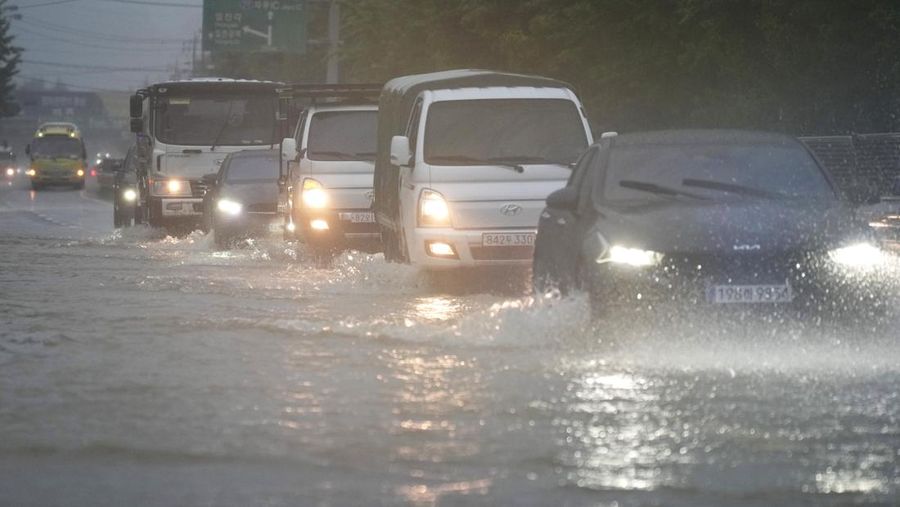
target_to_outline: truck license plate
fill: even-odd
[[[373,212],[344,212],[339,214],[339,218],[343,221],[348,221],[352,223],[375,223],[375,216]]]
[[[533,246],[536,234],[532,232],[526,233],[482,233],[482,247],[509,246]]]

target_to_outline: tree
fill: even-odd
[[[13,81],[18,72],[18,67],[21,62],[21,55],[22,49],[13,44],[14,38],[10,32],[10,26],[8,14],[13,10],[6,6],[6,0],[0,0],[0,117],[12,116],[18,113],[19,107],[14,101],[13,93],[15,87]]]

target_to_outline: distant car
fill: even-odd
[[[881,268],[889,258],[864,222],[857,219],[853,208],[875,198],[861,189],[842,199],[829,175],[803,145],[793,138],[777,134],[730,131],[671,131],[604,137],[579,159],[566,187],[550,195],[540,220],[532,271],[538,291],[557,289],[567,292],[580,287],[588,292],[596,309],[612,304],[645,305],[668,300],[700,305],[792,304],[800,308],[816,309],[864,303],[867,309],[885,303]]]
[[[138,199],[137,174],[137,161],[134,148],[130,148],[122,164],[116,165],[113,174],[113,180],[111,185],[113,197],[113,220],[115,228],[129,227],[138,220],[139,216],[135,212],[135,205]]]
[[[122,169],[124,163],[124,159],[112,158],[103,158],[96,167],[97,174],[96,175],[98,185],[101,191],[107,191],[113,189],[116,173]]]
[[[0,146],[0,168],[3,172],[4,177],[9,180],[16,178],[21,172],[17,165],[15,153],[9,148],[4,146]]]
[[[210,185],[204,199],[205,221],[212,234],[217,248],[229,248],[237,239],[273,235],[283,235],[283,219],[277,212],[278,195],[279,161],[278,152],[273,150],[246,150],[229,154],[224,160],[218,173],[204,176],[204,182]]]

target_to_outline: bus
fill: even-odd
[[[85,184],[86,158],[86,151],[80,130],[75,124],[57,122],[41,124],[36,131],[31,142],[26,148],[26,153],[30,158],[30,165],[27,171],[33,189],[38,190],[46,185],[68,185],[78,189],[83,189]]]

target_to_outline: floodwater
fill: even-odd
[[[754,313],[643,312],[591,321],[586,300],[532,300],[521,273],[469,277],[450,289],[409,267],[385,264],[380,256],[344,254],[331,269],[316,269],[277,239],[261,240],[232,251],[217,252],[202,232],[175,239],[144,228],[113,232],[110,205],[91,189],[30,192],[21,181],[0,186],[0,505],[30,506],[475,505],[647,506],[897,505],[900,501],[900,338],[896,321],[844,324],[827,319]]]

